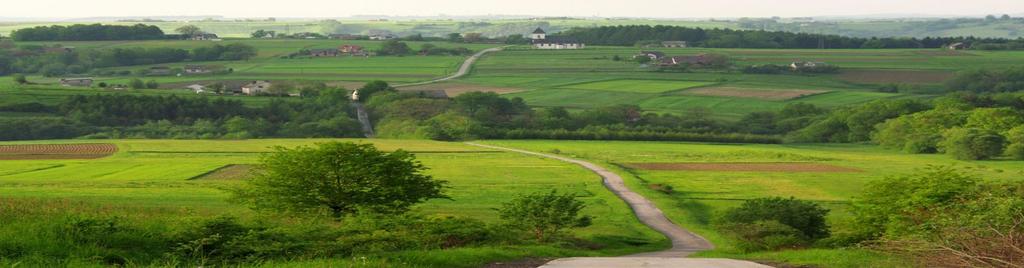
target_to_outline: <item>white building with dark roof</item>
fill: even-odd
[[[585,44],[572,37],[558,37],[548,36],[541,28],[537,28],[531,35],[532,43],[533,47],[537,49],[581,49],[585,48]]]

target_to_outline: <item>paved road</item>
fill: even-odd
[[[471,69],[473,64],[480,58],[484,55],[488,53],[500,51],[506,47],[497,47],[483,50],[471,56],[465,60],[457,72],[449,76],[429,81],[406,84],[394,85],[394,87],[406,87],[424,85],[447,81],[459,78],[468,74]]]
[[[713,249],[713,245],[701,236],[684,229],[673,223],[650,201],[626,187],[622,177],[598,165],[585,161],[559,156],[503,147],[472,143],[467,144],[486,148],[502,150],[554,159],[579,165],[596,173],[602,177],[604,185],[628,204],[641,222],[669,238],[672,243],[672,249],[617,258],[575,258],[559,259],[551,262],[542,267],[562,268],[567,267],[707,267],[730,268],[756,268],[769,267],[751,262],[725,259],[681,259],[693,253]]]
[[[365,137],[370,138],[375,137],[375,133],[373,129],[372,123],[370,121],[369,116],[363,104],[359,102],[354,102],[353,105],[356,108],[358,121],[361,123],[363,132]]]

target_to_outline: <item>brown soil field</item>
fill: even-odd
[[[449,97],[453,97],[470,92],[493,92],[499,94],[505,94],[519,92],[524,90],[514,88],[489,86],[461,83],[438,83],[436,84],[432,84],[399,88],[400,91],[424,91],[443,90]]]
[[[706,87],[704,88],[698,88],[687,90],[682,92],[683,94],[705,96],[731,97],[750,98],[779,101],[814,95],[829,92],[822,90],[788,89],[759,89],[728,87]]]
[[[251,165],[235,164],[231,164],[219,168],[202,175],[194,177],[193,179],[210,180],[238,180],[245,179],[251,175],[255,166]]]
[[[117,145],[111,144],[27,144],[25,145],[0,145],[0,160],[33,160],[56,159],[93,159],[105,157],[112,155],[118,151]]]
[[[879,84],[895,83],[918,84],[933,84],[942,83],[954,76],[954,72],[944,71],[922,71],[900,70],[844,70],[838,77],[842,80],[858,83]]]
[[[626,163],[625,166],[632,168],[646,170],[679,171],[721,171],[744,172],[863,172],[858,169],[835,166],[826,164],[814,163]]]

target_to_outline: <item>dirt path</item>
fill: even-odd
[[[465,60],[457,72],[451,75],[446,77],[428,81],[406,84],[394,85],[394,87],[406,87],[424,85],[447,81],[459,78],[468,74],[471,69],[473,64],[480,58],[484,55],[488,53],[500,51],[506,47],[497,47],[483,50],[471,56]]]
[[[771,267],[752,262],[728,259],[684,259],[684,257],[696,252],[713,249],[713,244],[696,234],[686,230],[673,223],[650,201],[626,187],[622,177],[604,168],[589,162],[565,157],[510,148],[473,143],[466,143],[474,146],[507,151],[549,158],[579,165],[596,173],[602,177],[604,185],[628,204],[642,223],[663,234],[671,240],[673,248],[666,250],[621,257],[603,258],[573,258],[557,259],[546,264],[542,267],[554,268],[633,267],[695,267],[718,268],[762,268]]]
[[[362,103],[358,102],[353,102],[353,106],[356,108],[358,121],[361,123],[363,132],[365,137],[371,138],[375,137],[375,135],[372,124],[370,121],[369,116],[364,107]]]

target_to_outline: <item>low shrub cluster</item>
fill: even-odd
[[[814,203],[793,198],[786,199],[777,197],[756,199],[746,201],[739,207],[728,210],[716,220],[716,226],[738,241],[737,248],[746,251],[756,251],[788,249],[806,247],[821,239],[829,237],[830,233],[829,227],[826,223],[825,218],[829,211]]]

